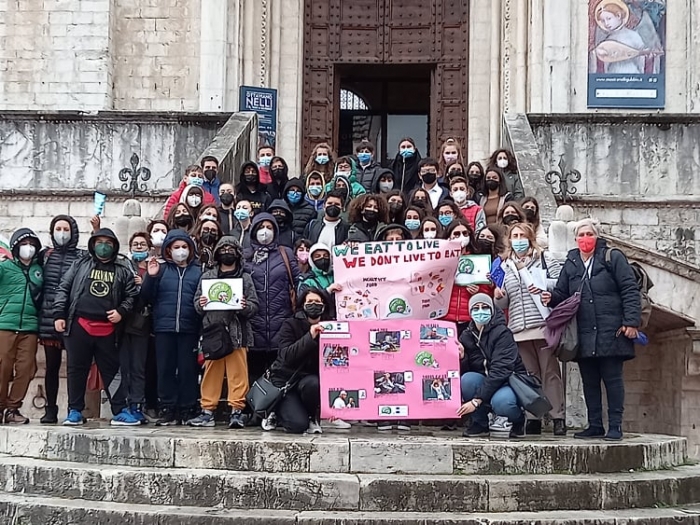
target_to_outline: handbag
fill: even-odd
[[[514,372],[508,379],[508,383],[515,395],[518,402],[524,409],[532,414],[537,418],[540,419],[552,409],[552,405],[543,393],[540,381],[537,377],[532,375]]]
[[[284,247],[279,246],[279,250],[285,266],[289,280],[289,294],[293,312],[296,313],[297,299],[296,289],[289,259]]]
[[[204,359],[212,361],[221,359],[231,354],[234,349],[230,336],[228,326],[220,323],[215,323],[203,328],[200,339],[200,346]]]
[[[246,400],[254,414],[263,418],[267,418],[290,389],[295,385],[294,380],[301,368],[301,365],[292,375],[288,381],[281,387],[275,386],[270,379],[270,371],[268,370],[252,384],[246,396]]]
[[[575,314],[566,325],[562,334],[558,345],[554,352],[559,361],[564,363],[572,361],[576,358],[579,350],[578,327],[577,318]]]

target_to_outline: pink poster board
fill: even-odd
[[[389,319],[438,319],[447,314],[452,288],[457,270],[461,249],[460,241],[416,240],[361,243],[354,246],[338,245],[333,248],[334,281],[344,288],[335,294],[338,320]]]
[[[461,404],[460,396],[459,353],[455,323],[443,321],[395,320],[332,322],[323,322],[324,330],[320,337],[320,366],[321,418],[336,417],[349,420],[409,419],[420,420],[454,418]]]

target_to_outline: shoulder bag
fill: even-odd
[[[200,338],[200,346],[204,359],[212,361],[221,359],[229,355],[234,351],[233,344],[231,340],[229,330],[227,325],[220,323],[213,323],[202,330]]]
[[[292,307],[292,310],[295,314],[297,305],[297,296],[296,289],[290,262],[288,256],[284,247],[279,245],[279,251],[286,269],[289,280],[289,294]]]
[[[252,384],[246,396],[246,401],[255,415],[266,419],[284,397],[289,390],[295,386],[295,379],[303,366],[302,364],[292,375],[286,383],[281,387],[275,386],[270,379],[270,370],[268,370]]]

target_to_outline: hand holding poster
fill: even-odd
[[[393,419],[454,419],[461,404],[459,366],[459,353],[455,324],[442,321],[387,321],[326,322],[320,338],[320,362],[321,418],[333,417],[356,420]]]
[[[333,248],[333,263],[335,282],[342,286],[342,291],[335,294],[338,320],[386,319],[438,319],[447,313],[462,246],[457,241],[437,240],[419,240],[410,240],[363,243],[354,246],[338,245]]]

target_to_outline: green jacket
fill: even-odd
[[[334,282],[332,273],[323,272],[317,268],[312,268],[305,279],[300,283],[299,288],[300,295],[307,288],[317,288],[325,290]]]
[[[39,326],[39,310],[36,305],[41,303],[41,290],[43,283],[43,272],[41,267],[37,262],[35,258],[29,267],[25,267],[18,261],[8,259],[0,262],[0,330],[28,332],[38,332]]]

